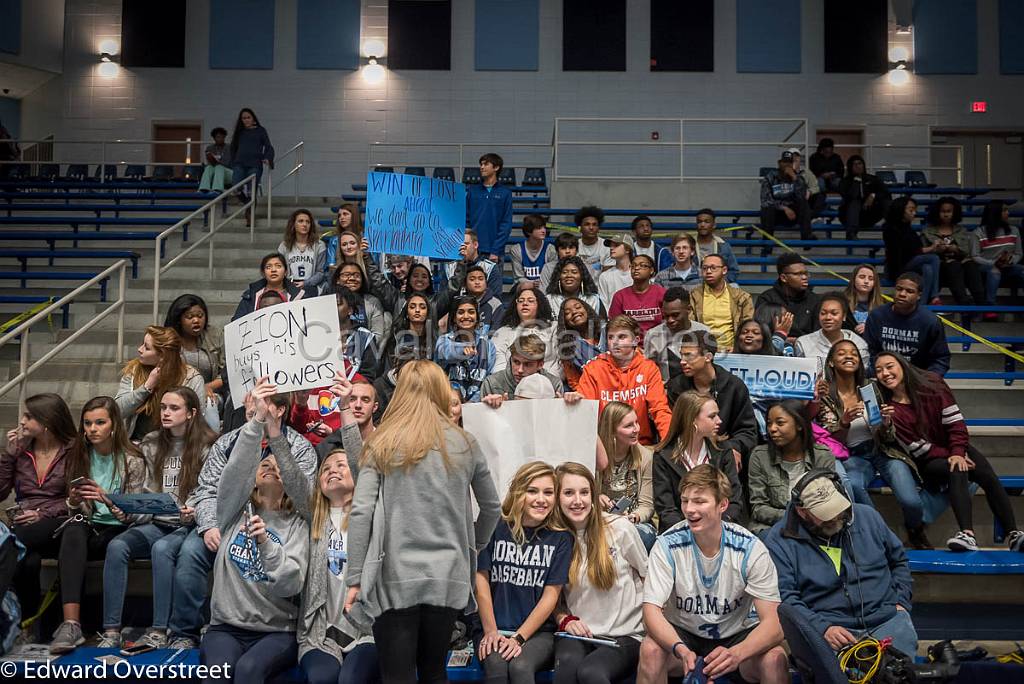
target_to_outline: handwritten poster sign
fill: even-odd
[[[751,396],[760,398],[783,399],[791,398],[808,400],[813,398],[818,367],[817,359],[805,358],[736,354],[723,354],[715,357],[715,362],[743,380]]]
[[[571,407],[561,399],[507,400],[498,410],[481,403],[471,403],[463,405],[463,422],[465,429],[476,437],[486,458],[499,495],[503,498],[517,469],[527,462],[539,460],[555,466],[568,461],[581,463],[594,472],[596,461],[596,447],[599,402],[584,400]]]
[[[466,224],[466,194],[464,185],[441,179],[392,173],[369,172],[367,182],[367,202],[364,234],[369,244],[369,251],[458,260]]]
[[[225,355],[232,398],[236,407],[242,406],[245,394],[254,388],[259,378],[266,376],[283,392],[320,387],[330,384],[335,373],[344,364],[339,349],[340,330],[335,295],[303,299],[258,310],[226,325],[224,333]]]

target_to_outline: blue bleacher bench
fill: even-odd
[[[53,297],[40,295],[18,295],[0,294],[0,304],[35,304],[50,303],[57,301],[57,297]],[[65,329],[69,328],[69,313],[70,303],[66,303],[61,307],[62,315],[62,323],[61,327]]]
[[[16,272],[0,271],[0,280],[19,280],[23,289],[26,287],[26,282],[30,280],[54,280],[58,281],[79,280],[86,281],[96,277],[99,274],[95,272],[56,272],[42,271]],[[109,277],[100,280],[101,301],[106,301],[106,294]]]
[[[907,554],[911,572],[949,574],[986,575],[1024,574],[1024,553],[1005,550],[988,550],[962,553],[942,550],[919,550],[907,549]]]
[[[132,266],[132,279],[138,278],[138,271],[139,253],[128,250],[92,250],[86,251],[75,249],[53,250],[35,249],[8,249],[0,248],[0,258],[15,258],[21,263],[22,271],[27,271],[28,259],[43,258],[48,259],[48,265],[53,267],[55,259],[79,259],[86,258],[109,259],[130,259]]]
[[[67,203],[62,204],[48,203],[8,203],[6,207],[8,216],[12,216],[15,212],[51,212],[60,213],[72,211],[90,212],[95,213],[97,217],[104,213],[113,212],[117,218],[121,212],[131,211],[140,212],[171,212],[190,213],[199,209],[203,205],[169,204],[121,204]]]
[[[32,200],[60,200],[66,203],[85,201],[96,201],[101,200],[112,201],[116,204],[123,200],[128,201],[148,200],[152,203],[158,200],[164,201],[179,200],[209,200],[216,196],[211,193],[153,192],[82,192],[78,193],[54,192],[0,192],[0,200],[6,200],[9,204],[17,201]]]
[[[77,231],[79,226],[95,226],[98,231],[100,227],[107,225],[127,226],[146,225],[173,226],[181,219],[170,217],[117,218],[71,217],[26,217],[0,216],[0,225],[27,226],[37,225],[44,226],[60,225],[70,226]]]
[[[104,231],[89,233],[83,233],[64,231],[20,231],[0,230],[0,240],[9,241],[42,241],[47,243],[51,251],[55,249],[55,242],[70,240],[76,248],[79,241],[147,241],[154,240],[161,233],[157,231]],[[167,241],[163,240],[161,244],[161,259],[165,254]],[[188,227],[186,224],[182,237],[183,241],[187,241],[187,231]]]
[[[100,182],[96,180],[84,181],[73,180],[69,181],[41,181],[27,180],[25,181],[8,181],[0,182],[0,188],[15,188],[29,190],[37,188],[43,190],[61,189],[66,191],[77,190],[102,190],[107,189],[120,191],[128,189],[153,190],[162,188],[185,189],[198,188],[198,181],[135,181],[131,180],[127,181]]]

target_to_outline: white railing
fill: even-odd
[[[836,149],[845,149],[861,153],[869,171],[886,170],[912,170],[945,172],[950,171],[955,173],[955,185],[963,187],[964,146],[951,144],[927,144],[923,145],[905,144],[866,144],[846,143],[834,145]],[[938,165],[933,163],[936,152],[940,154],[951,154],[955,160],[953,165]],[[930,182],[934,182],[929,172],[928,177]]]
[[[477,166],[479,157],[486,152],[495,152],[501,154],[507,167],[536,167],[550,169],[553,163],[552,145],[547,143],[455,143],[375,142],[370,144],[368,152],[368,169],[383,165],[397,167],[414,166],[439,167],[451,167],[456,170],[457,178],[460,170],[465,168],[467,160],[472,166]],[[516,153],[533,147],[533,152],[528,152],[524,157],[517,157]]]
[[[131,267],[128,260],[121,259],[88,281],[43,309],[30,318],[0,337],[0,348],[20,335],[19,373],[0,388],[0,396],[4,395],[16,386],[20,386],[19,395],[19,408],[24,406],[26,391],[26,382],[32,373],[58,355],[67,347],[109,315],[116,312],[118,316],[116,358],[117,363],[123,362],[124,328],[124,307],[126,299],[127,268]],[[30,328],[43,320],[54,311],[68,305],[84,292],[98,283],[109,278],[114,272],[119,272],[118,296],[117,300],[101,312],[92,317],[90,321],[82,325],[76,325],[77,330],[55,346],[35,362],[30,363]]]
[[[250,243],[254,240],[256,194],[257,184],[256,175],[252,174],[180,220],[174,225],[160,233],[155,239],[154,252],[153,297],[153,325],[159,325],[160,285],[161,275],[205,242],[209,243],[208,266],[209,274],[212,279],[214,263],[214,237],[219,229],[235,218],[242,211],[249,210]],[[161,266],[161,249],[165,240],[172,234],[182,229],[193,220],[204,213],[208,213],[207,220],[208,232],[166,263]],[[247,184],[251,186],[248,200],[232,213],[217,221],[216,216],[218,203],[229,201],[235,192]]]
[[[758,168],[774,163],[781,148],[797,147],[807,151],[809,131],[806,118],[654,118],[632,117],[559,117],[555,119],[553,180],[722,180],[756,180]],[[623,160],[628,158],[628,164],[638,169],[655,169],[656,173],[623,173]],[[770,148],[762,154],[767,163],[757,164],[762,153],[735,156],[734,151],[754,151],[760,148]],[[772,139],[744,139],[746,130],[759,128],[758,134]],[[564,168],[567,162],[594,170],[582,173]],[[623,136],[628,139],[602,139],[598,131],[607,127],[609,137]],[[719,154],[700,157],[698,150],[720,149]],[[586,137],[576,138],[569,129],[584,129]],[[718,173],[703,173],[701,167],[718,168]],[[604,173],[600,164],[615,169],[616,173]],[[617,155],[602,151],[610,149],[623,152]],[[714,134],[715,128],[726,130],[725,134]],[[649,135],[651,139],[640,139],[640,135]],[[568,158],[575,153],[578,159]],[[726,173],[732,167],[736,172]],[[697,172],[687,172],[695,167]]]
[[[294,202],[298,204],[300,179],[299,173],[304,168],[304,141],[300,141],[295,145],[275,160],[275,165],[279,163],[290,155],[295,154],[295,165],[282,177],[274,182],[272,169],[268,167],[266,171],[267,179],[267,226],[271,227],[272,215],[273,189],[288,178],[294,175]]]
[[[105,170],[103,166],[125,166],[132,165],[203,166],[202,149],[204,141],[187,138],[182,140],[118,139],[110,140],[40,139],[5,139],[0,142],[14,142],[20,145],[31,144],[21,150],[22,160],[5,161],[0,164],[28,164],[36,167],[43,164],[69,164],[102,165],[100,170]],[[153,149],[155,145],[183,147],[181,159],[173,161],[153,160]],[[54,150],[59,147],[77,145],[91,148],[83,156],[75,157],[63,153],[55,155]],[[108,182],[106,174],[101,171],[98,182],[103,183]],[[45,152],[32,151],[41,146],[49,146],[49,150]],[[125,146],[134,146],[134,149],[125,149]],[[98,146],[98,156],[95,151]]]

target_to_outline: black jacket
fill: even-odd
[[[395,369],[391,369],[378,377],[372,382],[375,389],[378,406],[378,410],[373,415],[374,423],[379,424],[395,390],[397,381]]]
[[[839,190],[842,198],[842,204],[846,205],[850,200],[862,200],[875,193],[877,203],[890,197],[889,189],[874,175],[866,173],[859,177],[846,175],[841,181]]]
[[[259,298],[266,287],[267,282],[264,278],[250,284],[242,296],[231,321],[234,321],[256,310]],[[301,288],[286,280],[285,288],[288,295],[288,301],[293,301],[297,299],[317,296],[317,288],[313,286],[309,288]]]
[[[720,431],[729,438],[718,445],[725,451],[736,449],[746,458],[757,444],[757,425],[747,387],[741,379],[717,364],[713,364],[715,378],[711,388],[711,394],[718,404],[722,423]],[[681,373],[665,384],[670,406],[674,406],[676,401],[683,392],[695,389],[692,379]]]
[[[766,304],[771,304],[780,306],[791,312],[795,317],[789,333],[789,337],[796,337],[813,332],[819,329],[818,315],[819,301],[819,296],[809,288],[796,297],[790,298],[784,291],[781,282],[776,281],[771,288],[762,292],[756,300],[755,309],[759,309]]]
[[[659,534],[683,520],[680,504],[679,484],[688,471],[686,467],[672,458],[674,444],[656,453],[653,460],[653,476],[654,504],[658,519]],[[742,487],[736,470],[734,457],[730,450],[715,447],[706,441],[710,462],[724,473],[730,481],[732,488],[729,507],[723,516],[724,521],[738,523],[742,510]]]
[[[894,282],[896,278],[904,272],[906,264],[912,259],[922,253],[923,245],[919,233],[913,229],[910,224],[902,222],[895,224],[885,222],[882,228],[882,236],[885,248],[885,277]]]

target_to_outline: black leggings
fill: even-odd
[[[433,682],[447,682],[446,658],[458,610],[421,604],[409,608],[385,611],[374,621],[373,630],[382,681],[388,684],[411,684]]]
[[[944,261],[940,263],[939,272],[940,286],[948,287],[957,305],[967,305],[972,303],[973,298],[973,305],[984,305],[986,301],[986,294],[985,283],[979,265],[973,261],[960,262],[954,261]]]
[[[554,684],[613,684],[636,670],[639,659],[640,641],[627,637],[617,638],[618,648],[597,645],[569,638],[559,638],[555,640]]]
[[[41,563],[44,558],[57,559],[59,554],[60,544],[59,539],[52,538],[56,530],[67,518],[44,518],[35,523],[14,526],[12,530],[17,538],[26,548],[26,553],[19,565],[13,584],[21,606],[23,619],[34,616],[40,605],[42,589],[40,585]]]
[[[997,475],[985,457],[976,448],[968,447],[968,456],[975,462],[975,467],[965,472],[959,471],[950,472],[948,459],[944,458],[929,459],[918,467],[926,487],[935,492],[948,482],[948,494],[954,515],[961,530],[973,530],[971,496],[968,488],[970,482],[976,483],[984,490],[987,502],[996,520],[1000,522],[1007,532],[1017,529],[1011,502]]]
[[[82,522],[74,522],[65,526],[61,534],[59,558],[59,569],[62,604],[80,604],[83,591],[88,560],[105,560],[107,544],[126,529],[123,525],[90,524]]]

